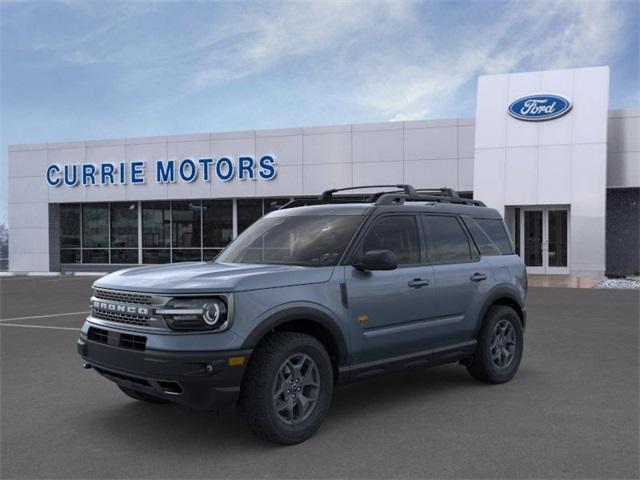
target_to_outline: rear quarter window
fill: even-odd
[[[504,222],[500,219],[475,219],[475,221],[491,240],[498,249],[502,255],[509,255],[514,253],[512,243],[506,229]]]

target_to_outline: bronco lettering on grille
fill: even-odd
[[[140,307],[117,304],[107,302],[99,301],[95,301],[93,304],[94,308],[100,310],[105,310],[113,312],[127,314],[132,315],[149,316],[149,308],[145,307]]]

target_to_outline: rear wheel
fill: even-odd
[[[287,445],[299,443],[311,437],[320,426],[329,408],[333,386],[333,374],[331,361],[323,345],[312,336],[294,332],[275,332],[260,343],[253,355],[244,377],[238,406],[244,420],[256,435],[271,442]]]
[[[477,347],[473,357],[467,366],[469,373],[476,379],[494,384],[504,383],[512,379],[519,367],[523,350],[523,333],[520,318],[513,308],[505,306],[494,306],[487,313],[477,339]]]
[[[137,391],[129,388],[118,385],[118,386],[123,393],[133,399],[149,403],[159,404],[170,403],[165,399],[158,397],[142,392]]]

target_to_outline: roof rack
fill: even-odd
[[[408,201],[414,201],[447,203],[476,206],[486,206],[483,202],[476,200],[462,198],[457,191],[449,187],[445,187],[438,189],[416,189],[412,186],[407,184],[395,184],[391,185],[367,185],[326,190],[317,199],[299,199],[293,200],[280,208],[283,209],[306,205],[325,204],[368,203],[373,203],[377,205],[385,205],[402,204]],[[394,188],[397,190],[389,190],[381,191],[370,194],[365,198],[361,200],[347,197],[337,198],[333,195],[339,192],[375,188]]]

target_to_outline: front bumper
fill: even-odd
[[[239,395],[241,380],[252,350],[219,351],[207,352],[189,352],[150,350],[136,350],[107,343],[90,340],[83,333],[77,342],[77,349],[86,364],[108,379],[122,386],[163,398],[176,403],[200,409],[211,409],[236,401]],[[245,357],[241,365],[238,357]]]

